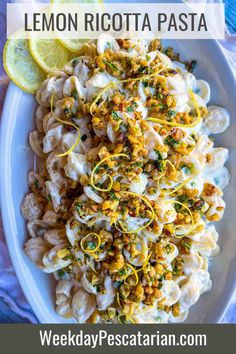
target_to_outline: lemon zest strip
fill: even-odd
[[[183,203],[175,200],[174,200],[169,199],[164,201],[167,202],[171,202],[171,203],[180,205],[185,209],[187,210],[191,218],[191,222],[192,226],[190,230],[188,231],[187,232],[187,233],[177,236],[175,232],[178,229],[183,227],[183,225],[178,225],[174,227],[173,231],[174,237],[178,238],[182,238],[192,232],[194,225],[194,221],[192,213],[188,206],[187,206]]]
[[[51,112],[54,118],[60,123],[64,125],[67,125],[72,127],[76,129],[78,133],[78,135],[75,142],[65,153],[58,154],[55,156],[59,157],[63,157],[69,155],[76,147],[79,144],[80,140],[80,128],[73,123],[71,122],[67,122],[57,117],[54,112],[53,110],[54,92],[51,96]]]
[[[176,170],[175,166],[173,164],[170,160],[167,159],[163,161],[165,161],[165,170],[166,168],[166,164],[169,164],[173,170]]]
[[[121,306],[120,299],[120,295],[118,291],[116,294],[116,299],[119,306]]]
[[[92,233],[94,232],[90,233],[83,237],[80,241],[81,248],[83,251],[88,253],[92,253],[96,252],[99,248],[101,244],[101,240],[100,236],[96,233]],[[95,236],[96,237],[98,241],[97,242],[97,246],[92,250],[84,248],[84,245],[83,244],[85,240],[89,237],[91,236]]]
[[[131,264],[127,263],[126,266],[130,268],[131,268],[132,272],[131,270],[131,273],[127,274],[124,279],[124,283],[127,285],[131,285],[127,282],[126,281],[126,280],[129,276],[134,275],[135,277],[135,282],[134,286],[136,286],[137,285],[139,281],[139,277],[138,276],[137,271]]]
[[[115,87],[115,82],[112,82],[110,83],[104,87],[96,97],[92,103],[90,107],[90,114],[93,115],[93,111],[96,104],[105,92],[109,89],[113,87]]]
[[[184,124],[173,122],[166,121],[158,118],[152,117],[147,118],[148,121],[151,121],[155,123],[159,123],[165,125],[177,127],[189,128],[193,128],[194,127],[201,121],[201,117],[196,119],[193,123],[189,124]]]
[[[145,270],[145,269],[147,266],[151,257],[152,253],[152,251],[147,257],[142,267],[136,271],[139,272]]]
[[[149,201],[147,199],[136,193],[127,191],[122,191],[119,193],[124,194],[126,194],[134,196],[139,198],[146,203],[146,205],[150,208],[152,215],[149,221],[144,225],[134,230],[129,231],[127,230],[123,230],[121,229],[115,224],[116,229],[121,232],[124,233],[129,234],[133,233],[137,233],[142,230],[149,226],[153,221],[155,216],[155,213],[153,208]]]
[[[97,190],[97,191],[108,192],[111,190],[114,182],[113,183],[113,178],[108,174],[104,174],[104,176],[106,176],[110,179],[110,183],[107,189],[106,187],[105,189],[95,186],[94,181],[94,176],[98,167],[104,163],[106,161],[112,159],[110,158],[120,157],[124,157],[128,158],[128,155],[124,154],[125,153],[121,153],[119,154],[114,154],[102,159],[99,163],[98,162],[94,168],[93,168],[90,179],[90,182],[93,188]]]
[[[161,69],[157,71],[150,74],[139,77],[134,78],[130,78],[122,80],[119,80],[118,83],[125,83],[131,81],[136,81],[145,80],[150,78],[158,74],[166,68],[161,68]]]
[[[192,178],[190,177],[180,184],[178,186],[172,190],[168,189],[170,190],[166,192],[166,190],[162,189],[161,192],[161,194],[165,195],[163,196],[170,195],[176,192],[180,189],[190,181],[191,181]]]

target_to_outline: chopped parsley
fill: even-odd
[[[186,195],[182,195],[178,197],[177,200],[182,203],[184,204],[188,204],[189,200],[189,199]],[[178,212],[180,209],[181,211],[182,205],[176,203],[175,205],[174,203],[175,210]]]
[[[125,275],[126,273],[126,269],[123,268],[119,270],[118,273],[120,275]]]
[[[66,114],[70,112],[70,109],[67,107],[64,108],[64,113]]]
[[[143,162],[135,162],[132,164],[136,167],[143,167]]]
[[[170,118],[176,115],[176,111],[174,110],[169,110],[168,113],[168,117],[170,117]]]
[[[122,281],[115,281],[114,283],[114,287],[117,288],[122,284]]]
[[[117,70],[119,70],[117,66],[116,65],[105,60],[103,60],[104,65],[105,64],[113,70],[119,71]]]
[[[181,170],[184,174],[189,175],[191,174],[191,169],[187,166],[185,165],[181,167]]]
[[[158,286],[159,291],[162,287],[163,285],[161,281],[158,285]],[[163,275],[158,279],[162,281],[164,279],[164,275]]]
[[[108,164],[104,164],[103,166],[102,164],[102,168],[106,170],[110,169],[109,168]]]
[[[119,198],[117,198],[114,191],[111,191],[109,194],[111,200],[119,200]]]
[[[78,215],[82,215],[83,214],[82,209],[82,204],[80,203],[76,203],[75,206],[75,210],[80,214]]]
[[[172,269],[174,269],[172,271],[174,275],[178,274],[178,266],[176,265],[174,265]]]
[[[94,288],[98,291],[96,292],[100,292],[101,288],[101,286],[99,285],[94,285]]]
[[[187,62],[185,65],[188,71],[191,73],[193,72],[196,66],[197,62],[196,60],[192,60],[191,62]]]
[[[128,106],[130,107],[127,107],[127,112],[129,112],[130,113],[134,111],[133,107],[132,106]]]
[[[35,179],[34,184],[37,189],[39,189],[39,183],[38,179]]]
[[[122,216],[125,215],[125,214],[127,210],[127,203],[122,203],[121,208],[121,212]]]
[[[126,110],[128,110],[126,111],[130,113],[134,112],[135,108],[139,107],[138,106],[138,105],[135,101],[133,102],[132,103],[130,106],[128,106]]]
[[[59,278],[61,279],[65,279],[67,277],[67,273],[62,269],[59,269],[57,273]]]
[[[85,134],[81,136],[81,140],[82,142],[86,141],[87,137],[87,135]]]
[[[74,89],[71,94],[74,98],[76,100],[78,100],[78,93],[76,89]]]
[[[183,245],[187,250],[190,250],[191,248],[191,244],[187,242],[184,242]]]
[[[79,59],[77,58],[75,59],[73,59],[72,64],[73,68],[75,68],[75,66],[79,63]]]
[[[154,149],[154,150],[157,155],[157,160],[154,161],[154,166],[158,168],[157,169],[161,172],[163,172],[165,168],[164,160],[163,160],[162,156],[159,151],[158,151]]]
[[[171,136],[170,135],[165,138],[165,143],[171,147],[174,148],[176,148],[180,143],[179,141],[175,139]]]
[[[145,88],[148,87],[149,84],[148,81],[142,81],[142,83]]]
[[[181,164],[180,167],[183,173],[188,174],[189,174],[193,173],[194,169],[194,164],[192,163],[188,163],[190,164]]]
[[[92,250],[94,250],[96,247],[96,243],[92,241],[87,241],[87,249]]]
[[[119,118],[118,114],[114,111],[113,110],[111,114],[113,119],[118,120]]]
[[[143,73],[145,72],[148,67],[146,66],[140,66],[140,69],[139,67],[138,72]]]

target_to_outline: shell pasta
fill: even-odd
[[[86,43],[77,58],[73,59],[61,69],[50,73],[37,92],[36,130],[30,133],[29,140],[32,150],[38,159],[38,168],[28,174],[29,190],[21,206],[30,237],[25,246],[26,255],[44,272],[53,273],[56,280],[56,310],[62,317],[73,317],[80,323],[160,323],[185,321],[190,309],[204,292],[210,291],[212,284],[208,270],[209,261],[219,253],[218,236],[214,223],[223,217],[225,206],[222,189],[229,183],[229,173],[224,165],[228,157],[228,149],[215,146],[211,135],[223,133],[229,125],[229,114],[223,107],[208,106],[211,94],[210,85],[203,80],[199,80],[179,62],[171,49],[164,50],[159,40],[146,41],[142,39],[118,40],[104,34],[95,42]]]

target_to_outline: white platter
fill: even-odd
[[[20,204],[28,188],[27,183],[27,174],[34,164],[34,158],[28,146],[28,135],[34,126],[34,115],[36,104],[34,97],[25,93],[12,83],[9,86],[3,110],[1,126],[1,157],[0,161],[1,181],[1,205],[4,229],[11,258],[24,293],[38,318],[41,323],[54,323],[71,322],[61,318],[56,314],[54,306],[54,285],[53,278],[37,269],[35,265],[24,254],[23,247],[27,237],[26,227],[20,211]],[[219,224],[221,252],[212,262],[210,269],[213,285],[212,291],[203,295],[197,304],[191,308],[187,322],[196,323],[218,323],[225,312],[236,283],[236,213],[236,100],[235,96],[236,88],[236,83],[229,65],[217,43],[213,40],[197,41],[186,40],[172,43],[168,43],[175,47],[185,59],[197,59],[198,65],[194,75],[209,82],[212,90],[211,104],[218,104],[227,108],[231,114],[231,125],[227,132],[221,136],[219,140],[216,139],[216,144],[230,148],[230,158],[228,165],[231,175],[231,182],[225,191],[226,211],[223,219]]]

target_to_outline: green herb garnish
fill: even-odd
[[[105,64],[113,70],[119,71],[117,70],[119,70],[116,65],[105,60],[103,60],[104,64]]]
[[[74,98],[76,100],[78,100],[78,93],[76,89],[74,89],[71,94]]]
[[[133,102],[132,103],[130,106],[128,106],[126,110],[128,110],[126,111],[130,113],[134,112],[135,108],[137,108],[138,105],[135,101]]]
[[[174,110],[169,110],[168,113],[168,117],[170,117],[170,118],[176,115],[176,111]]]
[[[120,119],[118,115],[115,111],[112,111],[111,116],[112,114],[112,118],[116,120]]]
[[[35,179],[34,184],[37,189],[39,189],[39,183],[38,179]]]
[[[173,148],[176,148],[180,143],[179,141],[175,139],[171,136],[170,135],[165,138],[165,143]]]
[[[81,140],[82,142],[86,141],[87,137],[87,135],[85,134],[81,136]]]
[[[196,66],[197,62],[196,60],[192,60],[191,62],[187,62],[185,65],[188,71],[191,73],[193,72]]]

